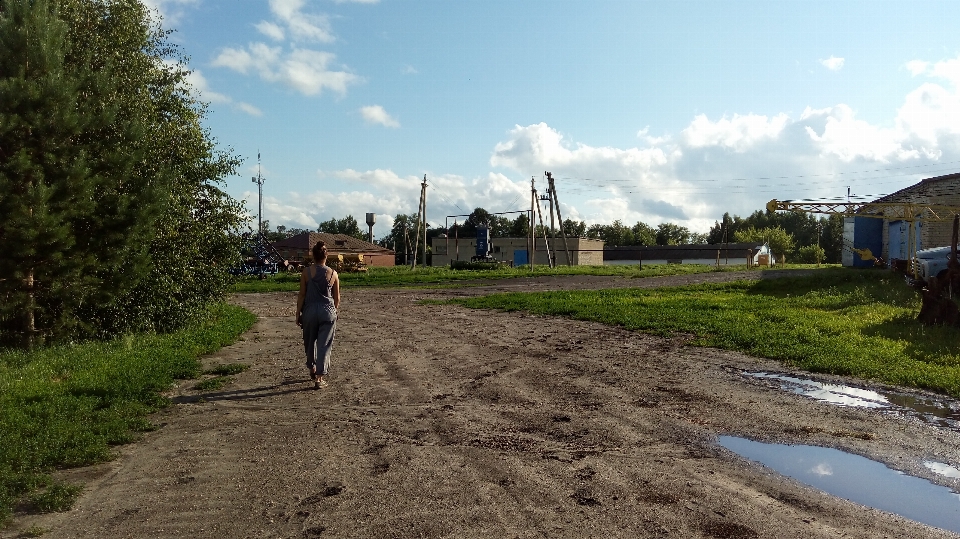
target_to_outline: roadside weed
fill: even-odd
[[[204,391],[208,391],[221,389],[229,379],[227,376],[217,376],[217,377],[205,379],[194,386],[194,390]]]
[[[59,512],[68,510],[83,490],[82,486],[62,483],[57,482],[50,485],[44,490],[39,492],[35,492],[29,496],[30,503],[35,507],[37,511],[42,513]]]

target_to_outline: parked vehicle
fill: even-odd
[[[948,265],[951,255],[951,247],[946,246],[920,250],[917,252],[911,270],[916,269],[916,274],[919,279],[926,280],[930,277],[943,277],[948,269]]]

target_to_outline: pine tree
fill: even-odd
[[[84,130],[89,119],[77,113],[79,83],[64,70],[67,28],[47,1],[3,0],[0,4],[0,217],[0,309],[0,337],[7,341],[24,339],[28,347],[57,327],[72,326],[72,310],[81,301],[77,296],[63,293],[67,282],[81,288],[87,256],[70,256],[76,245],[72,221],[89,210],[92,188],[84,152],[69,142]]]
[[[216,185],[240,163],[233,155],[216,150],[214,141],[201,123],[205,110],[185,80],[189,73],[162,31],[139,0],[0,0],[0,254],[0,339],[10,342],[25,336],[31,344],[39,335],[61,339],[110,336],[126,331],[175,329],[224,293],[228,283],[227,269],[240,252],[235,232],[243,223],[243,208]]]

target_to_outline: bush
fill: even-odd
[[[825,258],[825,250],[817,245],[810,245],[799,248],[796,252],[796,263],[811,264],[818,264],[824,262]]]

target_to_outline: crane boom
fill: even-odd
[[[901,220],[910,222],[917,221],[947,221],[953,219],[954,215],[960,214],[960,206],[912,203],[908,202],[807,202],[779,201],[774,199],[767,203],[766,209],[771,212],[780,211],[798,211],[829,215],[841,215],[849,217],[861,217],[887,219],[893,221]]]

